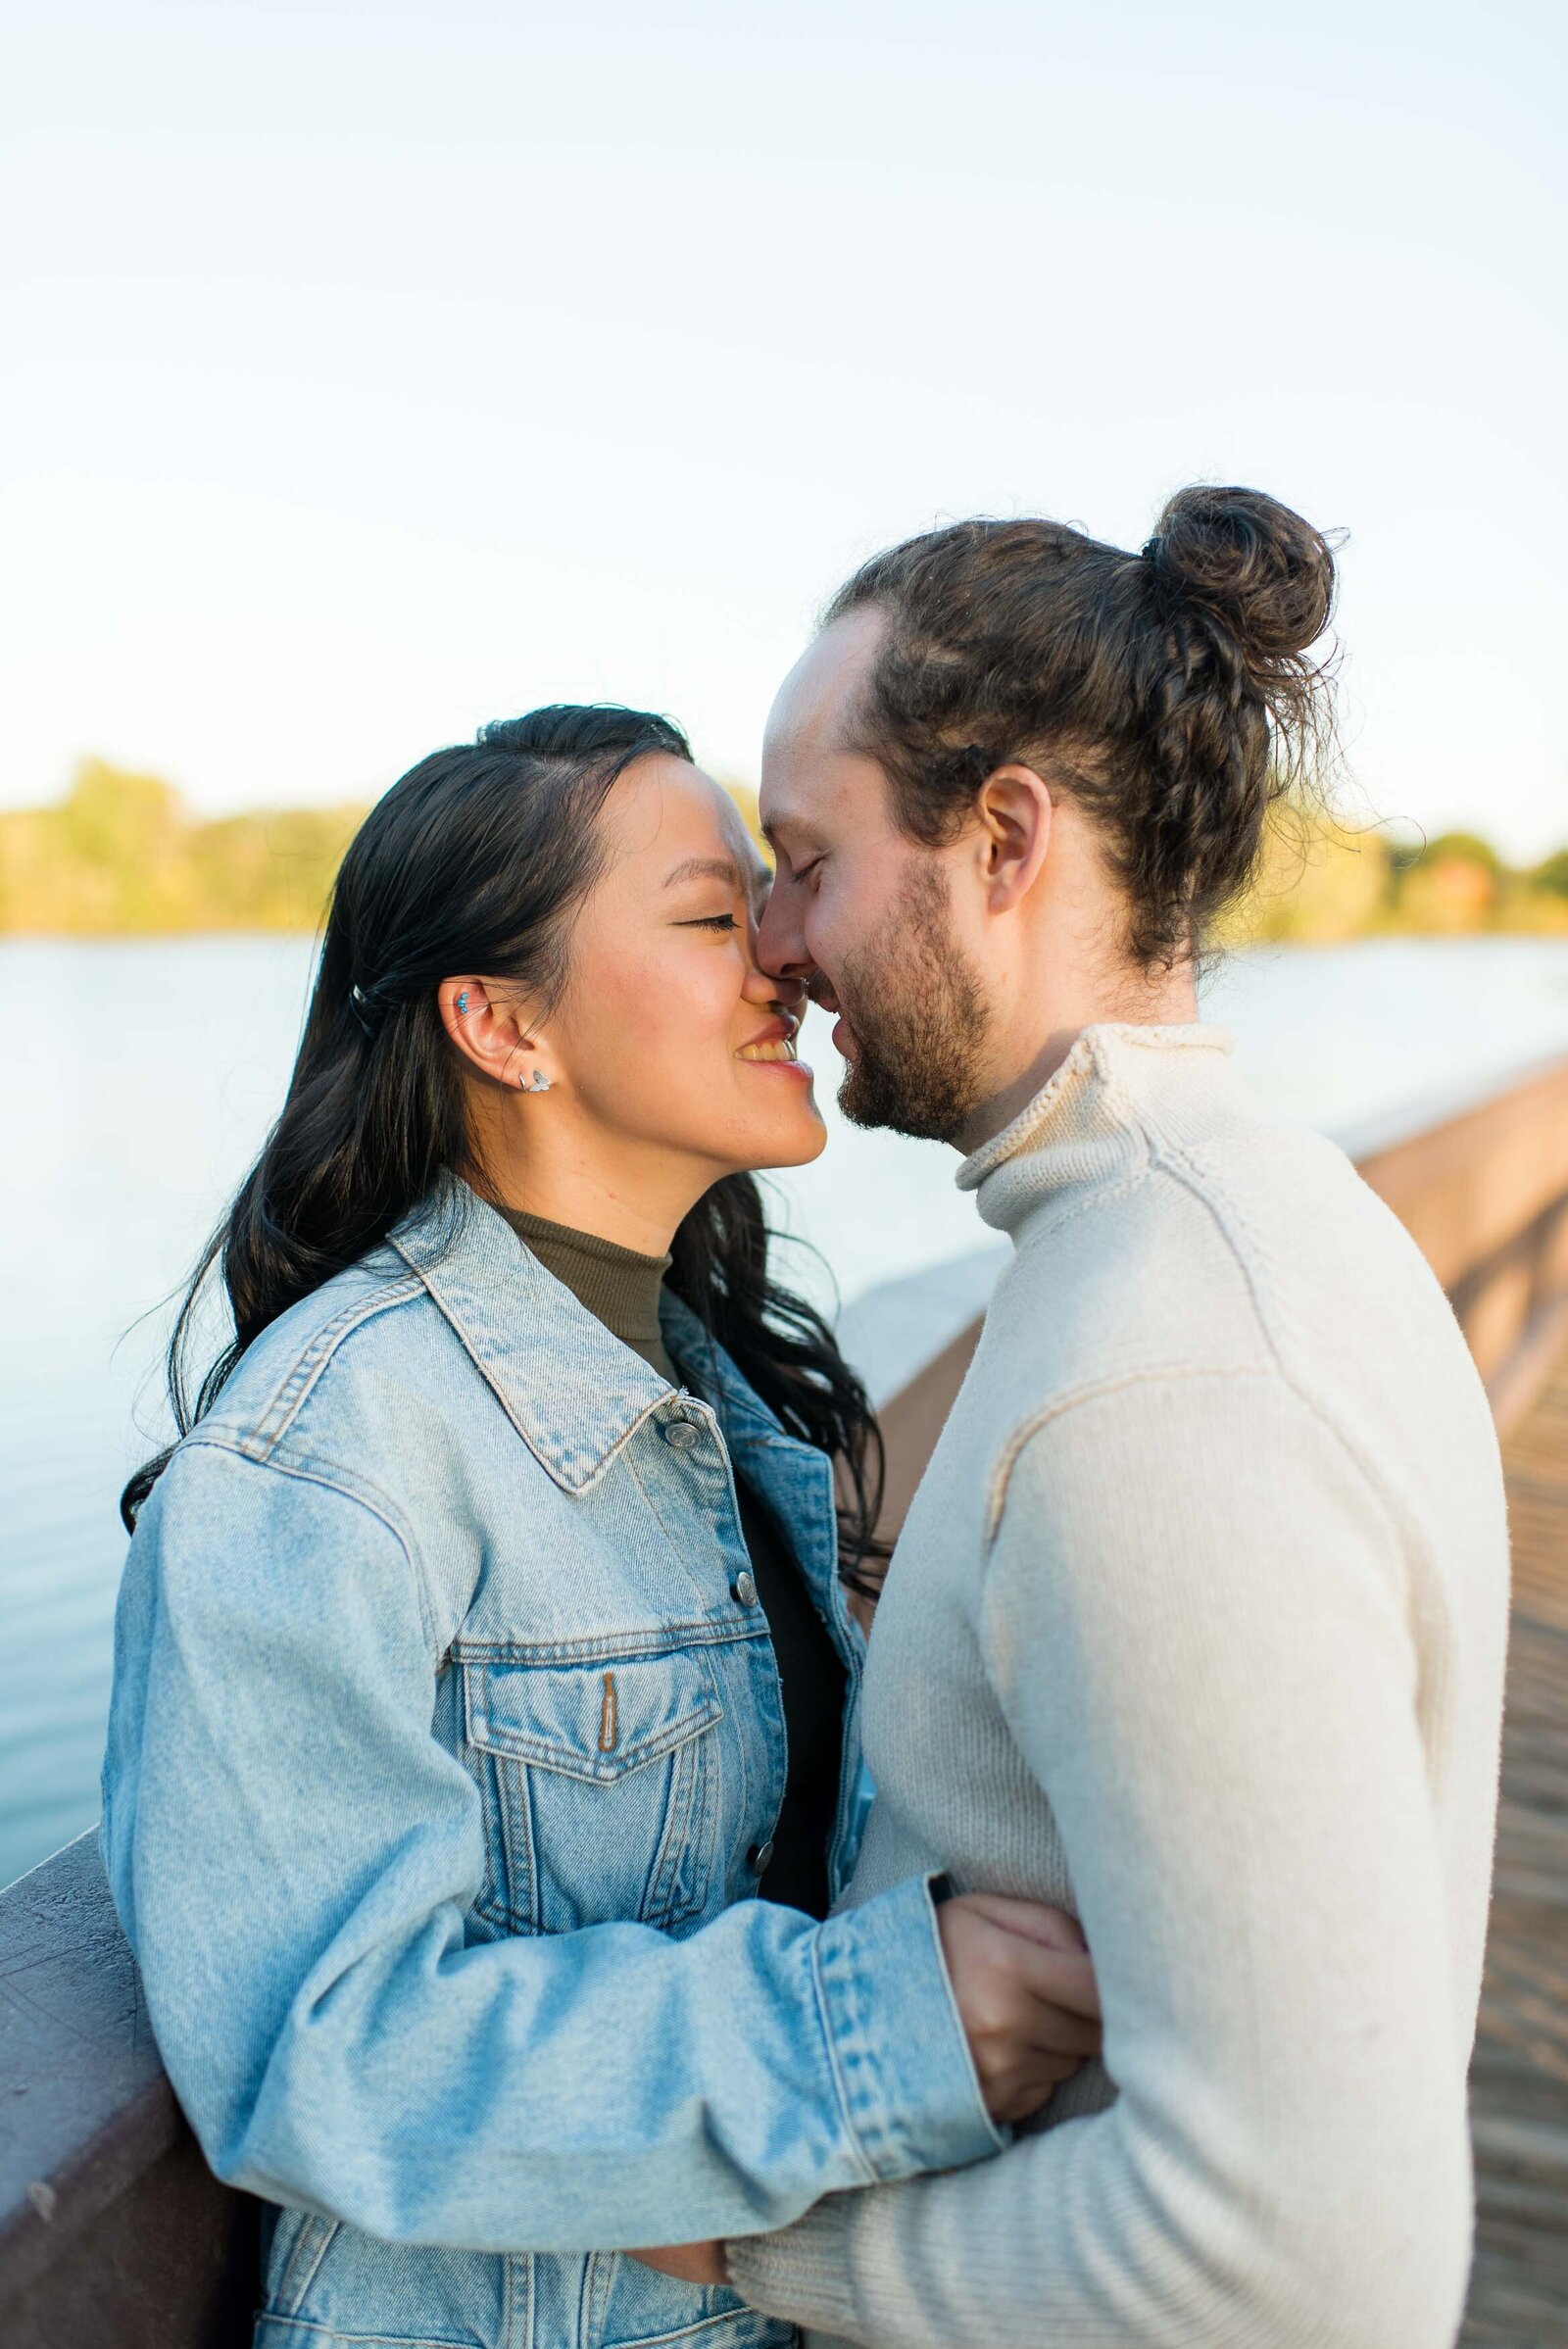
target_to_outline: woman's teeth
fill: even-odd
[[[794,1039],[781,1039],[741,1048],[737,1056],[747,1060],[765,1061],[794,1061],[797,1057]]]

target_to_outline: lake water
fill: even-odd
[[[126,1472],[164,1438],[156,1371],[169,1319],[158,1307],[179,1281],[274,1112],[296,1041],[313,953],[304,939],[211,938],[140,942],[0,941],[0,1031],[5,1040],[0,1174],[0,1283],[5,1337],[0,1379],[0,1884],[94,1821],[115,1590],[123,1550],[116,1500]],[[1486,1091],[1511,1068],[1568,1050],[1568,940],[1386,941],[1234,957],[1208,989],[1207,1012],[1235,1029],[1241,1064],[1272,1102],[1355,1146]],[[923,1283],[917,1310],[963,1319],[996,1264],[994,1240],[953,1185],[954,1152],[845,1127],[830,1101],[837,1063],[814,1013],[806,1035],[832,1139],[822,1161],[779,1180],[781,1217],[826,1260],[792,1249],[791,1274],[825,1301],[846,1300],[845,1342],[884,1393],[914,1334],[906,1276],[956,1259],[935,1306]]]

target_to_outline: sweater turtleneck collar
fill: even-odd
[[[1004,1128],[966,1158],[955,1176],[958,1189],[975,1191],[980,1217],[994,1228],[1009,1232],[1044,1200],[1133,1178],[1147,1165],[1155,1139],[1196,1141],[1238,1104],[1239,1081],[1230,1065],[1230,1031],[1204,1023],[1162,1026],[1106,1022],[1083,1029],[1048,1082]]]

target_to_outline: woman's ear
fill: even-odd
[[[449,979],[438,988],[438,1009],[449,1039],[474,1068],[497,1084],[512,1090],[545,1090],[556,1080],[548,1046],[539,1031],[530,1003],[507,983],[468,976]]]
[[[1025,897],[1043,869],[1051,842],[1053,804],[1049,786],[1034,768],[1014,762],[995,769],[977,793],[973,808],[981,830],[977,846],[989,908],[997,912],[1010,910]]]

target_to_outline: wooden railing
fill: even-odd
[[[256,2206],[212,2179],[159,2065],[133,1962],[115,1916],[91,1834],[0,1894],[0,2340],[7,2349],[232,2349],[249,2343],[256,2291]],[[1568,1059],[1529,1074],[1486,1101],[1462,1104],[1416,1127],[1348,1140],[1367,1180],[1398,1213],[1445,1282],[1503,1423],[1519,1416],[1568,1331]],[[979,1335],[977,1319],[918,1367],[881,1408],[890,1469],[886,1523],[899,1524]]]
[[[1501,1431],[1506,1435],[1533,1397],[1568,1332],[1568,1062],[1567,1058],[1531,1071],[1503,1092],[1436,1123],[1356,1152],[1361,1174],[1405,1223],[1449,1296],[1488,1388]]]
[[[248,2349],[257,2295],[257,2206],[219,2184],[208,2170],[159,2062],[134,1963],[116,1917],[91,1832],[0,1893],[0,2343],[15,2349]]]

